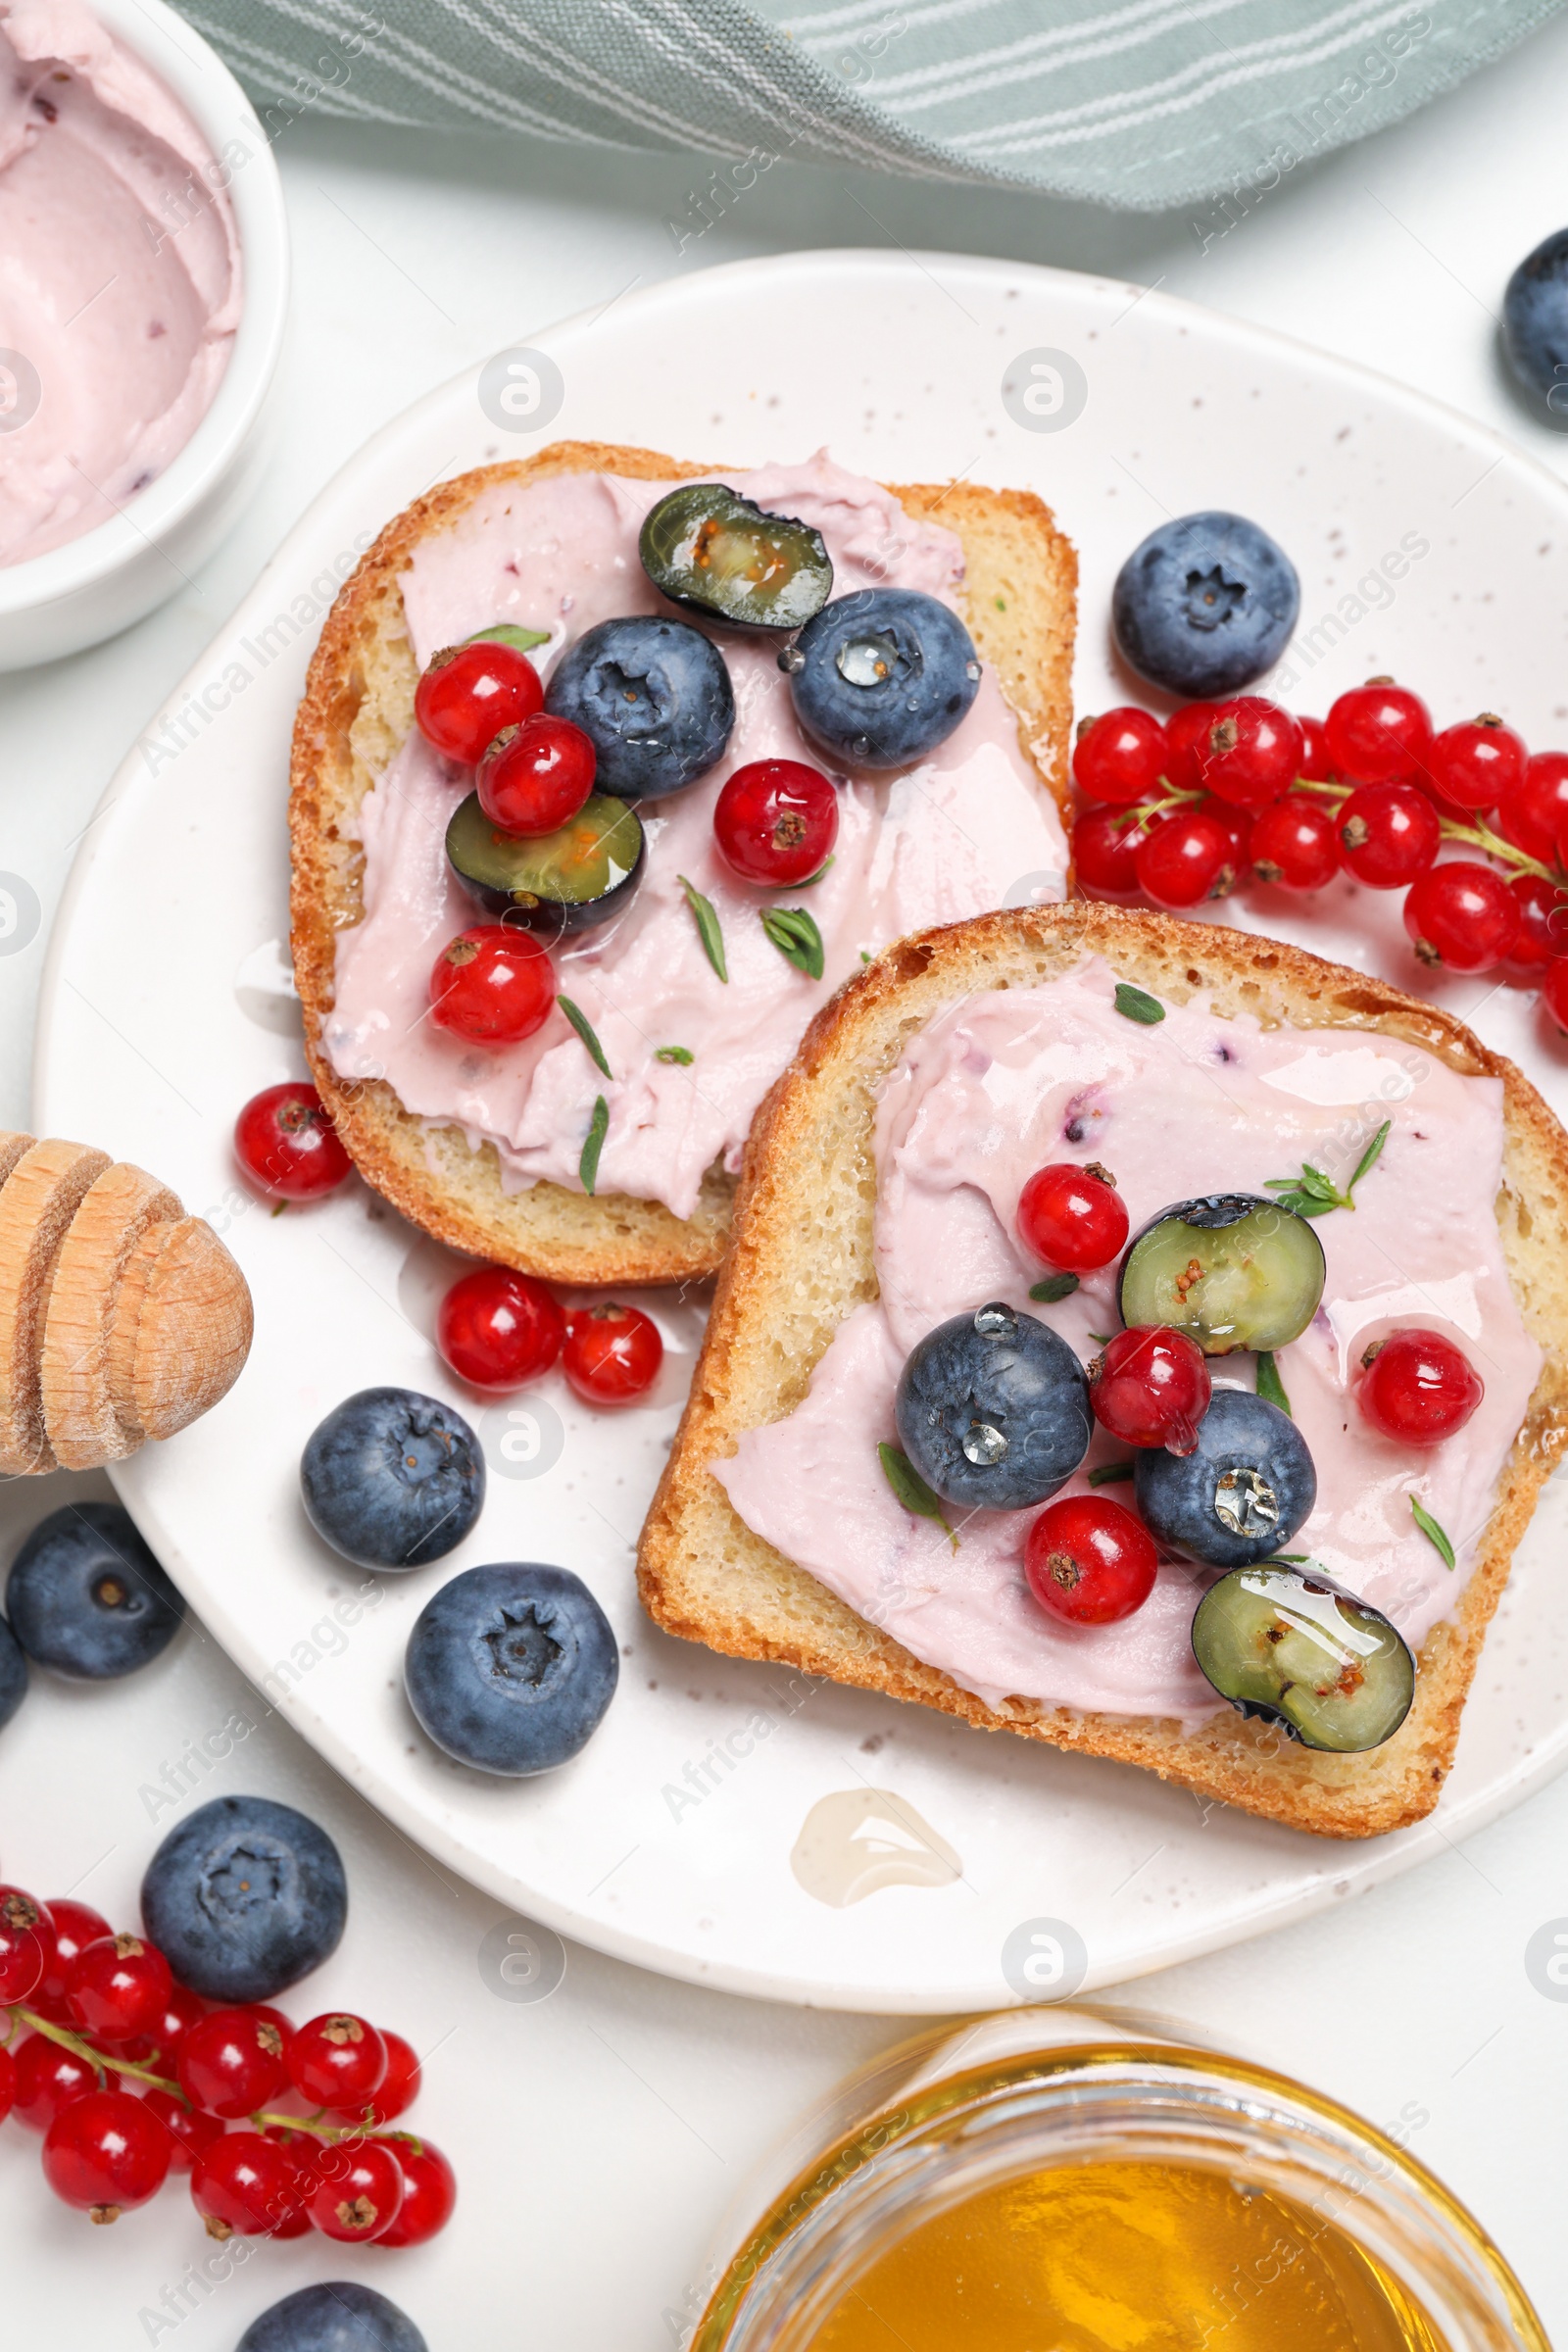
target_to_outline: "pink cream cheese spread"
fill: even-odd
[[[231,173],[165,84],[77,0],[0,0],[0,564],[16,564],[57,548],[111,518],[183,449],[210,407],[228,364],[241,305],[241,265],[233,213],[224,190]]]
[[[929,759],[888,777],[844,775],[800,734],[774,645],[715,632],[733,682],[737,717],[723,760],[686,790],[639,805],[649,843],[644,876],[624,916],[555,951],[559,987],[591,1020],[614,1077],[605,1080],[559,1010],[531,1040],[498,1051],[472,1048],[428,1021],[428,974],[444,944],[481,917],[448,871],[444,828],[470,780],[413,733],[361,807],[365,919],[337,938],[335,1005],[324,1027],[324,1048],[342,1078],[385,1077],[409,1112],[495,1145],[509,1190],[546,1179],[572,1190],[597,1095],[610,1108],[596,1190],[662,1201],[679,1218],[694,1213],[704,1174],[717,1160],[736,1170],[755,1108],[785,1066],[811,1015],[865,959],[902,935],[998,906],[1019,883],[1033,900],[1064,897],[1068,850],[1055,808],[1020,746],[1017,722],[988,667],[962,724]],[[452,528],[419,544],[402,585],[416,661],[500,620],[551,631],[533,657],[546,673],[564,646],[606,618],[663,610],[636,552],[643,516],[674,485],[578,473],[484,492]],[[744,497],[819,528],[835,566],[834,596],[878,583],[916,589],[955,604],[962,552],[951,532],[908,519],[889,493],[818,455],[805,465],[722,475]],[[831,867],[811,886],[762,892],[738,880],[717,853],[711,820],[720,786],[736,768],[764,757],[808,760],[839,782],[839,832]],[[808,906],[824,941],[824,976],[816,983],[786,961],[761,928],[760,909],[774,904]],[[710,965],[679,877],[712,901],[724,938],[728,984]],[[660,1048],[682,1048],[690,1064],[659,1061]]]
[[[1143,1027],[1113,1009],[1114,974],[1098,958],[1047,985],[978,995],[950,1007],[909,1043],[878,1109],[875,1253],[881,1297],[853,1310],[813,1372],[808,1396],[785,1420],[745,1434],[733,1458],[712,1465],[744,1522],[912,1652],[993,1704],[1016,1694],[1079,1712],[1178,1718],[1191,1730],[1219,1703],[1191,1657],[1190,1626],[1198,1598],[1217,1572],[1167,1561],[1146,1605],[1116,1625],[1075,1628],[1046,1616],[1026,1588],[1021,1554],[1033,1512],[976,1514],[961,1523],[958,1545],[898,1504],[878,1465],[877,1443],[896,1440],[893,1397],[906,1353],[934,1325],[995,1298],[1046,1318],[1088,1361],[1117,1324],[1114,1263],[1056,1305],[1032,1305],[1027,1293],[1042,1271],[1014,1240],[1018,1200],[1028,1175],[1047,1161],[1101,1161],[1117,1179],[1135,1231],[1168,1204],[1215,1191],[1257,1192],[1310,1160],[1344,1182],[1379,1124],[1393,1121],[1383,1154],[1355,1190],[1355,1206],[1315,1220],[1328,1267],[1320,1311],[1276,1362],[1318,1474],[1317,1507],[1290,1544],[1389,1615],[1413,1648],[1455,1607],[1542,1363],[1508,1284],[1494,1208],[1504,1145],[1500,1084],[1459,1075],[1413,1046],[1378,1036],[1274,1028],[1214,1015],[1200,997]],[[1365,1347],[1412,1323],[1444,1332],[1462,1347],[1485,1382],[1484,1401],[1461,1433],[1418,1450],[1381,1438],[1361,1418],[1349,1390]],[[1413,1494],[1453,1541],[1459,1565],[1451,1572],[1412,1518]],[[1062,1492],[1086,1491],[1088,1468],[1130,1451],[1098,1428],[1086,1464]],[[1212,1360],[1215,1385],[1253,1386],[1253,1357]]]

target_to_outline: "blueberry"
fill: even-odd
[[[74,1681],[98,1681],[119,1678],[147,1664],[167,1647],[184,1619],[181,1597],[121,1505],[86,1501],[62,1506],[36,1525],[18,1553],[7,1584],[7,1607],[15,1637],[31,1659]]]
[[[1121,567],[1112,594],[1112,623],[1121,654],[1141,675],[1174,695],[1198,699],[1232,695],[1259,677],[1280,658],[1295,626],[1299,608],[1299,584],[1293,564],[1271,537],[1246,518],[1223,512],[1204,512],[1168,521],[1149,536]]]
[[[1547,237],[1514,270],[1506,288],[1503,305],[1503,341],[1508,360],[1522,384],[1542,397],[1553,418],[1568,418],[1568,228]]]
[[[148,1867],[141,1888],[142,1917],[148,1934],[167,1957],[177,1980],[207,1999],[225,2004],[269,2001],[327,1959],[342,1937],[347,1909],[346,1880],[338,1849],[324,1831],[290,1806],[258,1796],[227,1796],[207,1802],[164,1838]]]
[[[612,1630],[594,1596],[574,1574],[552,1565],[507,1563],[466,1569],[428,1601],[411,1633],[406,1661],[406,1687],[413,1711],[432,1740],[458,1761],[494,1774],[520,1778],[553,1769],[577,1754],[598,1727],[615,1690],[619,1660]]]
[[[1134,1473],[1135,1494],[1140,1514],[1156,1539],[1178,1552],[1228,1569],[1251,1566],[1276,1554],[1311,1514],[1318,1487],[1311,1454],[1290,1415],[1250,1392],[1218,1388],[1199,1428],[1197,1449],[1184,1457],[1153,1448],[1138,1451]]]
[[[1086,1371],[1074,1351],[1043,1320],[992,1302],[935,1327],[911,1350],[900,1378],[895,1408],[899,1436],[910,1462],[939,1496],[959,1506],[1016,1510],[1046,1500],[1077,1469],[1087,1449],[1093,1426]]]
[[[0,1615],[0,1728],[4,1727],[18,1710],[26,1691],[28,1673],[25,1655],[16,1639],[6,1619]]]
[[[596,791],[630,802],[677,791],[712,766],[724,753],[735,718],[733,690],[724,658],[707,637],[686,623],[657,616],[633,616],[603,621],[565,650],[551,676],[545,698],[546,710],[578,725],[592,739],[597,756]]]
[[[913,591],[883,588],[859,591],[826,605],[803,629],[780,662],[790,671],[795,713],[802,728],[827,751],[858,766],[876,769],[903,766],[925,757],[956,730],[978,692],[980,664],[963,621],[937,599]]]
[[[414,1391],[385,1387],[362,1391],[345,1399],[314,1430],[301,1458],[301,1485],[306,1511],[318,1533],[338,1551],[360,1566],[399,1570],[419,1567],[452,1551],[471,1530],[483,1504],[486,1479],[482,1451],[471,1428],[453,1408]]]
[[[399,2308],[375,2290],[351,2281],[323,2281],[296,2290],[263,2312],[247,2328],[235,2352],[427,2352],[426,2337]]]

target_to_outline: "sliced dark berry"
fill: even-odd
[[[1186,1331],[1208,1355],[1223,1355],[1238,1349],[1276,1351],[1299,1336],[1311,1321],[1321,1299],[1326,1272],[1322,1246],[1308,1223],[1257,1195],[1214,1195],[1173,1204],[1144,1226],[1128,1248],[1119,1272],[1118,1306],[1126,1326],[1163,1325]]]
[[[477,905],[512,924],[552,940],[597,926],[623,911],[639,884],[646,857],[645,831],[635,810],[617,798],[594,794],[569,822],[551,834],[526,838],[504,833],[485,815],[475,792],[463,800],[447,825],[446,852],[455,875]]]
[[[1231,1571],[1208,1590],[1195,1614],[1192,1638],[1196,1662],[1216,1690],[1244,1714],[1273,1720],[1307,1747],[1335,1752],[1359,1752],[1379,1746],[1400,1728],[1413,1698],[1416,1667],[1408,1647],[1388,1617],[1313,1570],[1274,1560]]]
[[[784,631],[800,627],[826,604],[832,592],[833,567],[821,535],[813,526],[761,509],[721,483],[687,484],[663,497],[649,513],[640,532],[639,551],[644,569],[656,587],[675,605],[705,617],[747,628]]]

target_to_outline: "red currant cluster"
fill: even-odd
[[[1315,892],[1343,870],[1374,889],[1407,888],[1404,923],[1421,962],[1470,975],[1501,966],[1538,986],[1558,1024],[1568,1027],[1568,753],[1529,751],[1519,735],[1492,713],[1436,732],[1424,702],[1391,680],[1377,678],[1339,697],[1323,721],[1296,716],[1258,695],[1184,705],[1165,721],[1131,706],[1081,722],[1073,758],[1074,780],[1090,804],[1073,825],[1078,883],[1090,892],[1184,910],[1225,895],[1247,874],[1291,891]],[[1445,844],[1461,845],[1481,856],[1438,860]]]
[[[588,1402],[608,1406],[631,1401],[648,1391],[662,1367],[663,1348],[658,1328],[642,1309],[606,1300],[564,1308],[544,1282],[500,1266],[485,1266],[459,1278],[443,1298],[437,1321],[437,1347],[451,1370],[473,1387],[495,1393],[512,1392],[543,1374],[559,1360],[569,1385]]]
[[[95,1910],[68,1898],[43,1903],[17,1886],[0,1886],[0,2005],[10,2028],[0,2047],[0,2111],[41,2133],[44,2177],[59,2198],[103,2225],[151,2200],[172,2171],[190,2174],[192,2199],[211,2235],[299,2236],[315,2230],[335,2240],[404,2247],[422,2243],[445,2227],[457,2199],[453,2169],[437,2148],[410,2132],[383,2130],[414,2101],[421,2082],[418,2057],[403,2038],[347,2013],[318,2016],[297,2030],[278,2009],[261,2004],[213,2008],[173,1979],[167,1957],[142,1936],[113,1933]]]

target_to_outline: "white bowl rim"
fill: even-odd
[[[60,547],[0,570],[0,618],[48,607],[96,584],[165,541],[226,472],[257,419],[280,357],[287,319],[290,270],[287,220],[279,174],[267,133],[239,84],[210,44],[164,0],[89,0],[100,21],[162,78],[194,119],[217,157],[234,139],[248,150],[229,181],[245,275],[241,316],[227,368],[209,411],[163,473],[119,514]]]

